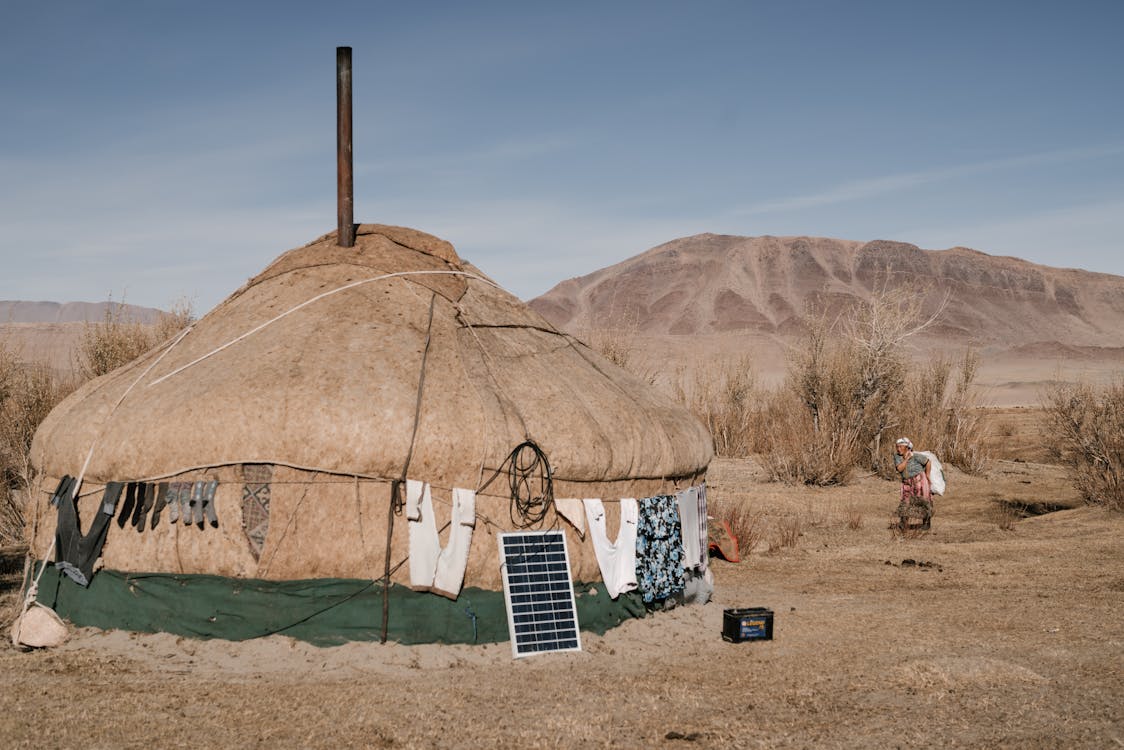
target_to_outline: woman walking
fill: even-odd
[[[914,452],[912,442],[903,436],[896,441],[893,464],[901,479],[901,493],[897,514],[899,519],[898,528],[903,531],[914,529],[925,531],[930,529],[933,506],[930,485],[931,464],[927,456]],[[912,519],[921,519],[920,525],[912,525]]]

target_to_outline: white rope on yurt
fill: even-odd
[[[59,499],[60,502],[72,502],[79,494],[83,480],[97,445],[104,433],[109,419],[129,394],[149,373],[193,328],[193,324],[185,328],[168,346],[159,356],[155,358],[122,394],[113,405],[103,421],[97,436],[91,444],[80,472],[74,483],[68,497]],[[19,639],[22,632],[23,617],[37,597],[39,584],[45,572],[49,558],[54,553],[57,542],[57,533],[44,556],[39,572],[23,592],[24,599],[17,623],[12,635],[13,645],[19,647]],[[27,555],[29,560],[32,552],[29,544]]]
[[[428,275],[447,275],[468,277],[499,288],[495,283],[478,275],[460,271],[427,270],[429,271],[408,271],[391,273],[352,282],[320,294],[302,302],[219,346],[194,360],[177,368],[149,383],[147,387],[152,387],[197,364],[249,337],[287,316],[307,306],[332,295],[369,283],[392,278]]]

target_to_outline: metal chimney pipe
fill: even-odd
[[[352,142],[352,70],[351,47],[337,47],[337,183],[338,245],[342,247],[353,247],[355,243],[355,229],[353,213],[354,199]]]

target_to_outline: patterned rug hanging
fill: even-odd
[[[270,482],[272,475],[272,466],[267,464],[242,464],[242,471],[244,483],[242,497],[242,510],[243,528],[255,559],[259,559],[268,532],[270,511]]]

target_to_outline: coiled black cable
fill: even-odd
[[[545,520],[553,504],[554,496],[552,471],[547,456],[534,441],[528,440],[515,447],[498,469],[477,492],[483,492],[500,474],[507,473],[510,500],[509,515],[514,528],[527,529],[540,527]]]

